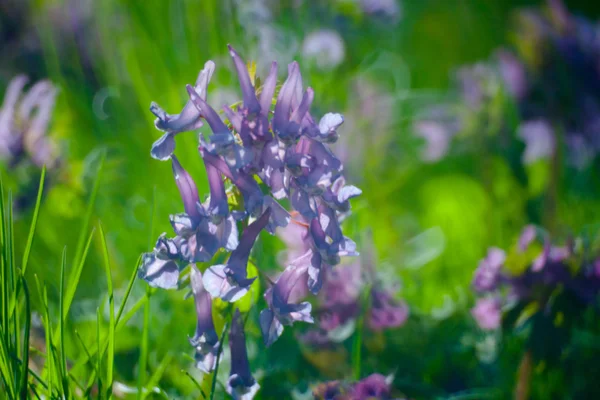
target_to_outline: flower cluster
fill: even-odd
[[[189,279],[195,301],[198,320],[197,329],[190,342],[196,349],[197,366],[207,372],[214,368],[220,343],[212,321],[212,301],[216,298],[233,303],[246,295],[256,277],[249,277],[247,268],[253,246],[262,230],[272,233],[288,225],[292,216],[279,202],[285,200],[306,223],[305,236],[299,239],[303,252],[294,260],[290,260],[287,267],[264,295],[268,308],[260,312],[260,324],[265,343],[270,346],[281,334],[284,326],[297,321],[312,322],[311,304],[302,300],[309,293],[318,294],[328,270],[340,263],[340,257],[357,255],[355,243],[341,233],[340,216],[350,210],[349,200],[361,193],[356,187],[346,186],[342,174],[342,164],[326,145],[337,140],[337,129],[344,120],[340,114],[327,114],[317,123],[309,111],[315,94],[310,87],[304,89],[298,63],[288,64],[288,76],[279,91],[273,112],[271,108],[277,85],[278,64],[274,61],[261,87],[255,87],[257,79],[249,73],[245,63],[234,49],[228,48],[239,79],[243,100],[236,106],[224,107],[225,120],[206,102],[208,85],[216,66],[211,60],[206,63],[194,86],[187,85],[189,99],[179,114],[169,114],[153,102],[150,110],[156,115],[155,126],[165,134],[152,145],[151,156],[159,160],[170,160],[185,212],[169,216],[175,237],[160,236],[152,253],[145,253],[138,274],[152,286],[173,290],[183,285],[182,270],[190,265]],[[198,130],[206,122],[213,133],[207,139],[199,135],[199,153],[205,168],[211,194],[202,202],[193,179],[175,156],[175,136],[181,132]],[[228,390],[250,398],[257,388],[246,367],[247,362],[241,326],[235,316],[230,337],[233,363],[242,371],[231,376]],[[230,253],[224,262],[223,253]],[[309,290],[297,291],[302,286]]]
[[[381,400],[392,399],[392,391],[391,384],[393,379],[392,375],[387,377],[380,374],[373,374],[355,383],[349,383],[341,381],[333,381],[324,383],[317,386],[313,391],[314,399],[333,400],[361,400],[374,399]]]
[[[534,10],[524,10],[518,14],[514,50],[498,49],[491,60],[460,69],[457,75],[459,100],[457,106],[436,106],[435,110],[444,109],[442,115],[429,109],[415,125],[415,132],[426,140],[425,160],[430,161],[443,157],[447,148],[445,144],[454,136],[487,133],[491,136],[514,129],[510,121],[514,119],[513,109],[516,109],[520,123],[516,128],[518,137],[526,144],[522,159],[525,164],[552,157],[557,143],[565,143],[567,150],[567,161],[579,169],[588,166],[600,150],[600,84],[600,47],[598,43],[597,24],[569,14],[561,0],[548,0],[548,12],[544,13]],[[446,150],[436,152],[429,148]]]
[[[581,238],[569,240],[566,245],[554,246],[546,233],[532,225],[525,227],[517,243],[509,253],[497,248],[490,248],[485,258],[481,260],[474,274],[473,287],[479,297],[472,313],[478,325],[485,330],[494,330],[500,327],[503,311],[521,310],[532,303],[534,308],[549,316],[557,315],[560,311],[552,308],[558,303],[557,296],[565,295],[583,307],[577,307],[581,310],[594,302],[600,292],[600,257],[597,243],[587,243]]]

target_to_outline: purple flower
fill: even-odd
[[[247,278],[247,265],[251,250],[257,237],[260,232],[267,224],[271,213],[269,208],[262,216],[247,227],[242,234],[239,245],[231,254],[226,264],[212,265],[205,273],[203,279],[204,286],[211,296],[220,298],[226,301],[233,302],[238,300],[246,294],[251,284],[257,278]]]
[[[523,230],[519,238],[518,243],[518,248],[520,252],[525,252],[529,246],[535,239],[537,234],[536,231],[536,227],[533,225],[527,225]]]
[[[190,344],[196,348],[196,366],[204,372],[207,373],[211,371],[215,368],[219,345],[219,338],[215,330],[212,317],[212,301],[210,295],[204,288],[201,273],[194,264],[192,264],[190,277],[192,292],[194,297],[197,317],[197,325],[195,333],[193,337],[189,338]]]
[[[297,304],[292,303],[290,297],[293,291],[297,285],[302,285],[302,280],[306,281],[306,277],[307,271],[305,267],[300,267],[292,265],[286,268],[284,272],[280,275],[274,286],[265,292],[265,298],[270,308],[261,311],[260,318],[260,323],[264,341],[266,346],[270,346],[283,333],[283,325],[291,325],[297,321],[312,323],[313,319],[310,314],[312,306],[309,302],[304,302]]]
[[[396,300],[389,292],[375,286],[371,292],[371,308],[369,313],[368,324],[371,330],[376,331],[392,328],[396,328],[402,326],[406,321],[409,314],[409,310],[407,304],[403,301]]]
[[[499,285],[501,269],[506,258],[505,252],[500,249],[492,247],[488,251],[487,257],[480,261],[479,265],[475,273],[472,285],[477,292],[484,292],[493,290]]]
[[[443,158],[448,151],[450,144],[450,140],[452,136],[447,126],[437,121],[419,121],[414,126],[416,135],[425,140],[425,146],[421,154],[421,159],[426,162],[434,162]]]
[[[352,389],[352,399],[357,400],[380,399],[389,399],[391,395],[391,377],[386,377],[380,374],[373,374],[357,382]]]
[[[159,160],[168,160],[175,150],[175,142],[174,135],[180,132],[190,131],[198,129],[203,125],[200,113],[190,99],[179,114],[168,114],[157,104],[153,102],[150,107],[150,111],[156,116],[155,124],[156,128],[166,133],[153,144],[151,152],[152,157]],[[204,99],[206,99],[207,89],[208,84],[214,72],[215,66],[214,62],[208,61],[200,72],[195,84],[195,91]]]
[[[501,318],[501,305],[499,299],[490,297],[486,297],[484,298],[479,298],[476,303],[475,307],[471,311],[471,313],[475,319],[479,327],[484,330],[494,330],[500,328]]]
[[[229,336],[229,341],[231,356],[231,366],[230,375],[227,382],[226,391],[236,400],[251,400],[255,395],[260,387],[251,374],[246,347],[246,343],[243,324],[239,310],[237,308],[232,320]]]
[[[553,156],[555,147],[555,140],[553,131],[549,123],[544,120],[533,120],[531,121],[527,121],[521,124],[517,134],[525,143],[526,147],[522,158],[523,164],[530,164],[538,160],[551,158]]]

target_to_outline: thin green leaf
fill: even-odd
[[[216,386],[220,361],[220,357],[223,349],[224,343],[225,334],[226,334],[228,326],[228,323],[225,323],[222,334],[220,339],[218,352],[217,352],[215,369],[213,373],[213,378],[211,386],[210,400],[213,400],[215,392],[216,392]]]
[[[27,398],[28,377],[29,367],[29,351],[31,316],[30,299],[30,295],[28,287],[24,277],[21,278],[24,293],[25,303],[25,320],[23,344],[23,355],[21,363],[21,386],[20,397],[23,399]]]
[[[64,286],[65,282],[66,256],[66,247],[63,248],[61,263],[60,280],[59,307],[59,323],[58,336],[59,340],[60,352],[60,368],[62,369],[63,383],[63,387],[65,386],[64,379],[67,375],[66,359],[64,338],[65,334],[64,327],[65,318],[64,307],[64,300],[65,290]],[[68,385],[65,389],[65,392],[68,392]]]
[[[153,388],[157,386],[164,373],[172,358],[172,353],[167,353],[150,379],[142,396],[143,400],[150,392],[153,392]]]
[[[114,298],[110,263],[108,247],[102,225],[99,225],[99,229],[104,258],[104,264],[107,282],[107,288],[109,304],[109,320],[108,343],[107,372],[107,397],[109,397],[112,389],[114,361],[115,339],[115,321]]]
[[[28,237],[23,255],[22,264],[22,275],[25,275],[31,250],[33,244],[39,213],[44,186],[45,181],[46,169],[45,165],[44,165],[41,172],[40,182],[38,188],[38,192],[35,205],[32,221],[31,223]]]

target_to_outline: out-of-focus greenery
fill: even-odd
[[[486,148],[430,164],[420,161],[421,140],[412,135],[410,126],[415,112],[430,101],[444,97],[456,67],[487,58],[496,47],[508,44],[514,8],[541,4],[537,1],[431,0],[402,2],[402,14],[397,22],[366,14],[353,1],[268,1],[271,24],[299,49],[303,36],[322,27],[339,31],[345,43],[345,58],[341,66],[325,71],[296,51],[305,81],[315,89],[315,114],[339,110],[348,120],[339,133],[362,138],[360,148],[347,147],[348,181],[364,190],[344,228],[350,237],[360,238],[363,232],[371,229],[381,272],[403,282],[402,296],[411,307],[411,317],[404,327],[364,339],[362,375],[374,372],[395,374],[394,387],[412,398],[507,398],[512,391],[521,352],[517,338],[497,346],[497,338],[478,332],[468,313],[473,299],[469,289],[473,270],[490,245],[509,247],[526,223],[543,223],[544,193],[534,187],[537,174],[514,167],[520,154],[502,154]],[[164,1],[160,2],[51,0],[9,1],[0,6],[0,93],[17,73],[52,80],[60,89],[49,133],[63,148],[65,168],[48,177],[25,279],[46,284],[50,314],[59,312],[61,265],[67,265],[67,274],[78,265],[88,236],[101,220],[107,246],[95,233],[65,326],[73,343],[60,354],[73,364],[86,357],[75,343],[78,334],[89,346],[96,341],[98,317],[107,330],[110,311],[121,307],[140,254],[151,249],[156,234],[170,230],[168,215],[182,209],[170,166],[149,158],[150,145],[161,135],[153,126],[154,117],[148,110],[152,100],[174,113],[186,100],[185,84],[192,83],[207,59],[215,60],[218,69],[209,87],[209,99],[238,90],[225,44],[230,43],[247,58],[266,66],[256,35],[248,34],[260,24],[241,11],[244,0]],[[171,398],[198,398],[199,390],[182,369],[200,379],[192,364],[187,336],[192,334],[196,322],[192,303],[179,292],[149,291],[144,282],[134,282],[125,312],[134,304],[140,306],[114,336],[114,378],[128,386],[160,387]],[[292,390],[302,391],[320,380],[352,376],[352,370],[336,370],[335,364],[351,366],[352,346],[342,347],[333,354],[308,354],[298,343],[290,328],[268,352],[263,348],[258,327],[248,327],[250,359],[261,380],[260,398],[289,398]],[[598,187],[559,192],[554,215],[557,225],[579,231],[600,218]],[[206,179],[193,134],[178,136],[178,157],[198,183],[200,193],[207,193]],[[279,240],[264,236],[256,255],[259,268],[276,269]],[[31,211],[15,216],[15,248],[19,258],[25,250],[31,219]],[[600,6],[586,0],[566,2],[570,10],[597,19]],[[365,89],[358,82],[366,82],[387,98],[388,114],[372,99],[360,100]],[[109,256],[115,304],[108,305],[104,250]],[[47,319],[37,289],[30,284],[32,310]],[[18,177],[3,166],[3,178],[9,187],[18,188]],[[597,350],[600,338],[583,334],[579,339]],[[567,395],[569,381],[563,380],[551,394]],[[548,398],[539,383],[536,398]],[[562,177],[575,185],[580,176]],[[533,373],[545,374],[544,367],[537,365]],[[268,56],[277,55],[285,41]],[[97,194],[93,188],[97,175],[99,180]],[[60,262],[66,245],[66,263]],[[376,111],[367,110],[371,100]]]

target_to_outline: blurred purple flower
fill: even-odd
[[[355,384],[352,390],[352,399],[357,400],[380,399],[380,400],[391,399],[391,377],[387,377],[380,374],[375,373],[361,380]]]
[[[555,147],[555,140],[554,133],[549,123],[544,120],[534,120],[524,122],[519,126],[517,134],[525,143],[526,147],[522,159],[524,164],[530,164],[541,159],[548,159],[553,156]]]
[[[369,312],[368,325],[372,331],[380,331],[385,329],[401,327],[406,321],[409,314],[409,309],[407,305],[404,301],[399,301],[393,298],[392,294],[375,286],[371,292],[371,307]]]
[[[479,327],[484,330],[494,330],[500,328],[501,318],[500,300],[496,298],[487,297],[485,298],[479,298],[476,303],[475,307],[471,311],[471,312]]]
[[[166,289],[174,289],[178,287],[178,284],[181,265],[179,261],[179,255],[180,239],[167,239],[164,232],[158,239],[153,252],[143,254],[142,261],[138,271],[138,276],[147,282],[151,286]]]
[[[318,68],[326,70],[335,68],[343,62],[345,57],[345,47],[343,39],[338,32],[330,29],[321,29],[308,34],[304,39],[302,46],[302,54],[305,59],[314,60]]]
[[[427,162],[434,162],[443,158],[448,151],[450,143],[451,135],[446,126],[441,123],[434,121],[420,121],[415,124],[414,128],[416,135],[424,139],[426,143],[425,148],[422,150],[421,159]]]
[[[59,157],[55,144],[46,136],[58,89],[48,81],[40,81],[36,83],[24,94],[23,90],[28,80],[24,75],[19,75],[11,81],[6,91],[0,112],[0,158],[7,160],[12,165],[18,163],[22,156],[26,155],[31,162],[40,168],[44,165],[48,168],[53,168],[57,166]]]
[[[501,272],[506,256],[505,251],[493,247],[488,250],[487,256],[482,260],[480,262],[474,276],[473,286],[477,292],[484,292],[492,290],[500,283]]]
[[[525,67],[521,61],[511,52],[507,50],[501,49],[496,52],[495,55],[497,59],[500,73],[510,95],[512,95],[514,99],[518,101],[522,99],[526,96],[528,87],[527,77]]]
[[[226,388],[228,393],[236,400],[252,400],[260,387],[251,374],[247,353],[245,336],[243,324],[239,310],[237,309],[232,319],[229,337],[229,341],[231,356],[231,369]]]

